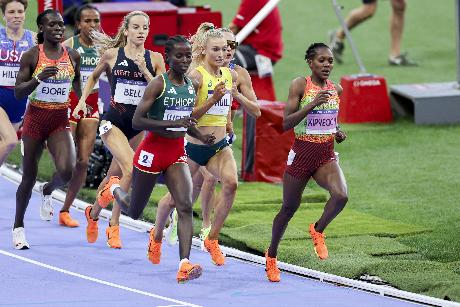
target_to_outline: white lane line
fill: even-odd
[[[155,298],[174,303],[181,305],[170,305],[173,306],[181,306],[200,307],[204,307],[202,306],[193,304],[174,299],[140,290],[120,285],[102,280],[84,275],[73,272],[53,266],[37,261],[14,254],[0,249],[0,254],[20,260],[45,268],[76,277],[87,280],[97,283],[131,292],[142,295]]]

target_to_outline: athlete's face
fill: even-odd
[[[191,45],[188,43],[176,43],[170,53],[166,55],[166,59],[171,69],[181,74],[185,74],[187,71],[192,61],[192,54]]]
[[[238,44],[235,40],[235,37],[233,33],[227,32],[223,32],[224,36],[224,38],[227,42],[227,48],[225,54],[224,62],[224,66],[228,66],[229,64],[233,58]]]
[[[145,16],[141,15],[135,15],[129,19],[128,29],[124,31],[128,41],[132,43],[137,46],[143,45],[145,43],[149,30],[149,21]]]
[[[65,28],[63,19],[60,14],[47,14],[43,19],[42,23],[39,27],[40,31],[42,31],[44,35],[44,40],[54,43],[60,42],[62,41]]]
[[[93,31],[100,31],[100,16],[99,12],[93,9],[84,9],[81,13],[79,22],[77,21],[76,25],[82,36],[85,36],[86,38],[90,38],[90,33]]]
[[[224,65],[224,61],[226,54],[227,47],[227,43],[225,39],[223,38],[209,38],[206,44],[206,46],[203,52],[205,55],[205,61],[209,64],[213,66],[217,66],[221,67]]]
[[[320,79],[324,80],[328,79],[331,72],[333,68],[334,61],[332,51],[328,48],[321,48],[317,50],[316,54],[312,60],[308,60],[308,63],[313,75],[314,75]]]
[[[22,28],[24,24],[25,16],[25,9],[23,4],[19,2],[15,1],[8,3],[5,8],[4,18],[7,28],[13,29],[16,30]]]

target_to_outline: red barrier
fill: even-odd
[[[62,0],[38,0],[38,13],[40,13],[47,9],[52,9],[60,11],[62,14],[63,10],[63,7]]]
[[[341,85],[343,88],[343,92],[341,96],[341,101],[339,115],[339,122],[346,123],[381,122],[392,122],[392,115],[390,103],[385,79],[380,76],[363,76],[355,75],[353,76],[345,76],[341,78]]]
[[[112,36],[116,34],[123,17],[133,10],[139,10],[148,14],[150,18],[150,30],[145,44],[145,48],[164,54],[164,45],[169,36],[176,35],[178,31],[177,22],[177,7],[167,2],[133,2],[119,3],[94,3],[93,5],[97,7],[100,12],[102,21],[101,25],[105,33]]]
[[[244,180],[249,181],[281,182],[287,159],[288,153],[294,141],[294,134],[292,129],[286,132],[283,131],[282,124],[283,120],[285,103],[272,101],[259,101],[262,115],[257,120],[244,113],[243,126],[242,170],[241,176]]]
[[[178,28],[178,34],[188,37],[194,34],[197,30],[200,24],[204,22],[209,22],[213,23],[217,27],[222,27],[222,17],[221,12],[211,12],[210,7],[186,7],[182,8],[178,8],[177,22]]]
[[[262,100],[275,101],[276,101],[276,96],[272,77],[270,76],[266,76],[268,77],[261,78],[256,74],[250,74],[253,88],[258,99]]]

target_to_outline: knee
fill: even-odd
[[[236,193],[236,191],[238,187],[238,182],[237,178],[229,178],[227,179],[223,179],[223,190],[230,193]]]
[[[289,219],[291,219],[294,215],[297,210],[298,206],[292,207],[294,206],[287,206],[283,204],[282,208],[280,213],[285,217]]]
[[[331,194],[331,197],[335,200],[337,204],[342,205],[340,206],[344,207],[348,201],[348,196],[347,192],[343,191],[336,191]]]
[[[88,168],[89,160],[88,158],[77,158],[76,164],[76,168],[80,169],[84,169],[86,170]]]
[[[192,205],[190,200],[186,200],[180,203],[177,203],[176,208],[177,211],[179,215],[186,216],[190,216],[193,214]]]
[[[405,0],[393,0],[392,3],[392,5],[393,13],[397,15],[402,15],[404,14],[406,9],[406,5]]]
[[[366,19],[373,17],[375,14],[377,9],[377,5],[375,4],[371,4],[369,5],[365,5],[363,9],[363,18]]]
[[[16,146],[18,142],[18,139],[16,135],[14,134],[15,135],[8,136],[5,138],[3,142],[2,142],[5,149],[8,152],[12,151]]]
[[[62,170],[59,171],[59,174],[62,180],[66,183],[67,183],[71,180],[73,172],[73,167],[67,167]]]

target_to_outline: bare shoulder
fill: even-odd
[[[334,83],[333,83],[338,95],[340,96],[342,94],[343,90],[342,86],[340,84]]]
[[[249,73],[245,68],[238,65],[235,65],[234,69],[237,73],[238,75],[238,79],[241,80],[245,80],[250,79],[250,77]]]
[[[23,61],[27,63],[36,63],[38,60],[39,52],[39,48],[38,46],[34,46],[25,52],[21,58],[21,61]]]
[[[294,79],[293,79],[291,83],[291,88],[296,89],[301,89],[303,91],[307,83],[306,84],[306,79],[303,77],[298,77]]]
[[[187,76],[189,78],[190,78],[195,88],[196,89],[200,88],[203,81],[203,77],[201,73],[196,69],[194,69],[188,73]]]

